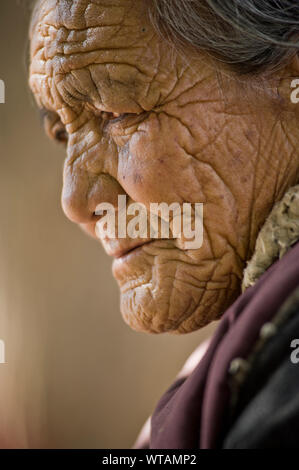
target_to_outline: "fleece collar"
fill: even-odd
[[[299,184],[287,190],[282,200],[276,203],[261,230],[258,236],[253,256],[247,264],[243,274],[242,290],[243,292],[249,287],[255,284],[262,274],[272,265],[275,260],[282,258],[292,245],[299,240]]]

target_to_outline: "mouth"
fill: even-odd
[[[128,248],[118,249],[120,250],[115,250],[115,252],[110,254],[116,259],[120,259],[124,258],[130,254],[131,254],[134,252],[135,252],[142,247],[149,244],[153,242],[153,240],[146,240],[148,241],[140,242],[136,243],[135,245]]]

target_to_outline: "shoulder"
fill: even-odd
[[[265,325],[262,337],[256,342],[244,367],[231,376],[230,386],[231,390],[230,421],[223,448],[290,448],[299,447],[299,396],[298,392],[299,378],[299,287],[287,299],[270,323]]]

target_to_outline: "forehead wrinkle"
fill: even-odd
[[[127,25],[136,25],[136,19],[142,19],[144,16],[144,0],[126,0],[112,1],[108,0],[104,1],[96,0],[92,1],[88,0],[40,0],[35,7],[32,17],[32,25],[31,30],[38,21],[49,24],[56,28],[63,27],[68,30],[75,30],[79,31],[100,26],[105,27],[121,25],[125,20]]]
[[[46,9],[48,13],[41,12],[41,18],[35,28],[35,32],[31,42],[31,54],[32,60],[36,62],[35,68],[43,69],[43,62],[49,59],[55,59],[52,64],[48,62],[46,65],[47,69],[51,68],[56,65],[58,74],[82,67],[87,66],[94,62],[99,63],[104,62],[106,63],[115,61],[120,63],[123,61],[120,56],[128,51],[134,53],[129,55],[132,59],[132,66],[136,55],[138,60],[143,54],[153,37],[153,32],[147,27],[147,34],[144,34],[144,28],[145,24],[140,20],[140,15],[136,14],[136,7],[134,13],[128,7],[127,10],[130,14],[125,15],[125,21],[123,17],[119,24],[114,26],[108,25],[103,25],[101,19],[97,18],[97,26],[90,28],[68,30],[62,23],[57,21],[57,4],[55,9],[49,13],[49,8]],[[60,62],[57,58],[69,56],[71,64],[68,64],[67,60],[63,59],[62,67],[59,68]],[[89,6],[95,3],[79,0],[79,4],[87,3]],[[66,0],[59,0],[58,5],[64,4]],[[96,54],[101,52],[101,58],[97,59]],[[143,38],[140,40],[141,29]],[[135,15],[135,21],[131,20]],[[49,1],[51,5],[54,0]],[[42,6],[46,7],[48,2]],[[49,69],[47,73],[52,72]],[[84,54],[86,59],[81,55]]]
[[[65,105],[78,109],[84,100],[96,104],[98,109],[116,112],[139,112],[143,109],[149,110],[160,98],[165,76],[169,73],[168,69],[160,67],[162,53],[166,58],[169,48],[164,48],[145,14],[143,0],[132,1],[89,1],[81,0],[69,2],[65,0],[43,0],[39,19],[35,26],[32,39],[30,77],[31,89],[38,99],[51,109],[58,110]],[[72,26],[71,22],[67,24],[57,13],[58,5],[67,5],[70,11],[70,3],[75,3],[82,7],[95,5],[105,9],[121,5],[125,14],[121,16],[119,25],[102,24],[95,26],[80,29],[76,23],[76,29],[67,29],[65,25]],[[75,82],[69,78],[72,74],[79,80]],[[54,11],[50,12],[49,5],[54,6]],[[76,98],[80,94],[78,104]],[[68,13],[75,15],[76,11]],[[126,9],[122,6],[126,3]]]
[[[89,29],[84,31],[67,30],[63,27],[56,29],[50,26],[46,25],[41,36],[43,44],[43,52],[46,59],[50,59],[57,55],[71,56],[71,55],[91,52],[91,53],[99,51],[107,52],[111,51],[113,53],[120,51],[130,51],[135,49],[140,50],[144,49],[144,44],[139,42],[139,38],[135,30],[131,27],[120,26],[105,28],[101,26],[92,31]]]
[[[105,67],[105,72],[103,76],[104,84],[108,85],[114,82],[125,82],[129,76],[130,87],[136,80],[136,74],[140,77],[140,82],[149,83],[155,70],[157,58],[152,53],[148,53],[149,46],[153,38],[153,31],[146,27],[146,35],[142,30],[142,42],[137,39],[144,25],[140,19],[140,15],[136,11],[136,7],[132,10],[132,2],[127,3],[126,15],[120,18],[121,25],[114,26],[103,24],[90,28],[69,30],[63,25],[61,16],[56,5],[64,5],[69,3],[65,0],[56,1],[49,0],[49,4],[55,3],[54,11],[49,11],[49,5],[45,2],[41,11],[41,18],[35,27],[35,32],[32,43],[31,79],[44,83],[49,90],[46,94],[51,95],[52,87],[51,82],[57,85],[57,81],[61,82],[62,78],[75,71],[84,70],[96,65]],[[94,2],[79,0],[76,4],[82,7],[76,11],[82,12],[83,6],[95,6]],[[116,2],[109,2],[104,5],[101,1],[95,5],[106,9]],[[132,20],[133,17],[137,18],[137,22]],[[71,14],[70,7],[67,11]],[[97,24],[102,20],[97,19]],[[117,2],[123,5],[123,1]],[[112,75],[116,75],[115,80]]]
[[[136,45],[140,36],[140,32],[147,23],[143,21],[141,13],[138,9],[133,11],[127,6],[126,11],[122,7],[121,12],[111,11],[111,8],[105,7],[101,13],[97,11],[91,21],[85,21],[79,29],[78,24],[74,21],[67,23],[60,20],[57,8],[46,16],[43,16],[39,23],[40,26],[39,31],[45,42],[48,41],[55,41],[61,48],[64,54],[72,53],[83,49],[88,50],[122,48],[125,42],[125,47]]]
[[[130,5],[131,1],[129,0],[122,0],[116,1],[106,0],[105,2],[84,0],[59,0],[55,2],[55,7],[51,9],[49,16],[50,23],[56,26],[63,26],[67,29],[84,29],[88,27],[92,27],[98,25],[99,19],[104,25],[113,23],[115,20],[120,21],[124,14],[125,9]]]

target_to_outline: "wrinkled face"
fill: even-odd
[[[295,181],[296,172],[289,171],[287,179],[281,175],[289,163],[294,147],[279,123],[278,113],[271,99],[252,91],[246,99],[241,87],[233,80],[222,87],[219,75],[204,56],[187,62],[153,31],[146,13],[146,2],[139,0],[45,0],[40,1],[34,15],[31,32],[31,52],[30,85],[40,108],[44,110],[46,131],[49,135],[66,143],[62,204],[66,215],[94,237],[97,222],[96,207],[104,201],[117,206],[118,195],[126,195],[128,203],[134,202],[143,203],[148,210],[153,202],[204,203],[204,220],[203,243],[199,249],[187,249],[181,239],[158,240],[102,237],[102,243],[107,253],[114,257],[113,272],[120,286],[122,316],[133,329],[151,332],[190,332],[219,317],[239,292],[244,264],[252,252],[258,230],[275,199],[282,195],[284,187]],[[276,147],[284,158],[283,162],[275,151]]]

